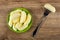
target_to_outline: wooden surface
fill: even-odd
[[[58,0],[35,0],[37,1],[33,0],[25,0],[27,1],[23,0],[0,0],[0,40],[60,40],[60,2],[59,4],[60,1]],[[24,33],[18,34],[14,32],[13,32],[10,30],[9,29],[7,23],[7,18],[8,14],[13,8],[17,8],[18,7],[24,7],[28,9],[31,13],[33,18],[33,24],[31,28],[31,29]],[[40,19],[44,12],[43,4],[44,5],[46,3],[51,3],[52,5],[56,7],[56,12],[55,13],[51,13],[48,15],[46,21],[45,19],[45,23],[44,21],[43,23],[37,34],[33,39],[32,35],[31,37],[32,33],[36,27],[40,20]]]

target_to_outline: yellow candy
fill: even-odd
[[[15,26],[15,29],[16,27],[19,31],[20,29],[22,26],[23,25],[18,22]]]
[[[14,14],[10,15],[10,20],[14,20],[18,18],[19,16],[20,18],[20,13],[18,12],[16,13],[12,13]]]
[[[9,24],[10,27],[12,27],[12,24],[13,26],[11,19],[8,24]]]
[[[20,23],[24,23],[26,20],[26,13],[23,11],[22,10],[20,21]]]
[[[19,17],[15,19],[14,18],[13,23],[15,23],[19,22],[20,18]]]

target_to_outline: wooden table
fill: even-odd
[[[60,1],[58,0],[0,0],[0,40],[60,40]],[[13,32],[10,30],[9,29],[7,23],[7,18],[9,13],[13,8],[17,8],[18,7],[24,7],[28,9],[31,13],[33,18],[33,23],[31,29],[24,33],[16,34],[18,33]],[[56,12],[54,13],[50,13],[47,17],[47,18],[43,23],[37,34],[33,39],[32,35],[31,37],[32,33],[36,27],[40,20],[40,19],[42,16],[44,12],[44,7],[43,6],[45,3],[49,3],[56,7]]]

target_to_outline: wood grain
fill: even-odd
[[[60,40],[60,2],[59,4],[60,1],[58,0],[45,0],[41,1],[43,0],[39,0],[33,1],[35,0],[28,0],[30,1],[26,0],[28,1],[26,2],[23,0],[19,1],[21,0],[15,1],[17,0],[0,0],[0,40]],[[18,7],[24,7],[28,9],[31,13],[33,18],[33,23],[31,29],[24,33],[16,34],[18,33],[13,32],[10,30],[9,29],[7,23],[7,18],[9,13],[13,8],[17,8]],[[52,5],[56,7],[56,12],[55,13],[51,13],[48,15],[46,20],[41,27],[43,27],[39,29],[37,34],[35,38],[34,38],[30,35],[32,35],[32,33],[36,27],[39,22],[42,15],[43,15],[44,11],[43,5],[46,3],[47,3],[47,2],[52,4]]]

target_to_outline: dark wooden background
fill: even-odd
[[[0,40],[60,40],[60,0],[0,0]],[[31,29],[24,33],[16,34],[18,33],[13,32],[10,30],[9,29],[7,23],[7,18],[8,14],[13,8],[17,8],[18,7],[24,7],[28,9],[31,13],[33,18],[33,24],[31,28]],[[44,12],[44,10],[43,6],[45,3],[49,3],[56,7],[56,12],[54,13],[50,13],[47,18],[43,23],[41,27],[38,31],[37,35],[33,38],[31,35],[32,35],[32,33],[36,27],[40,20],[40,19]]]

